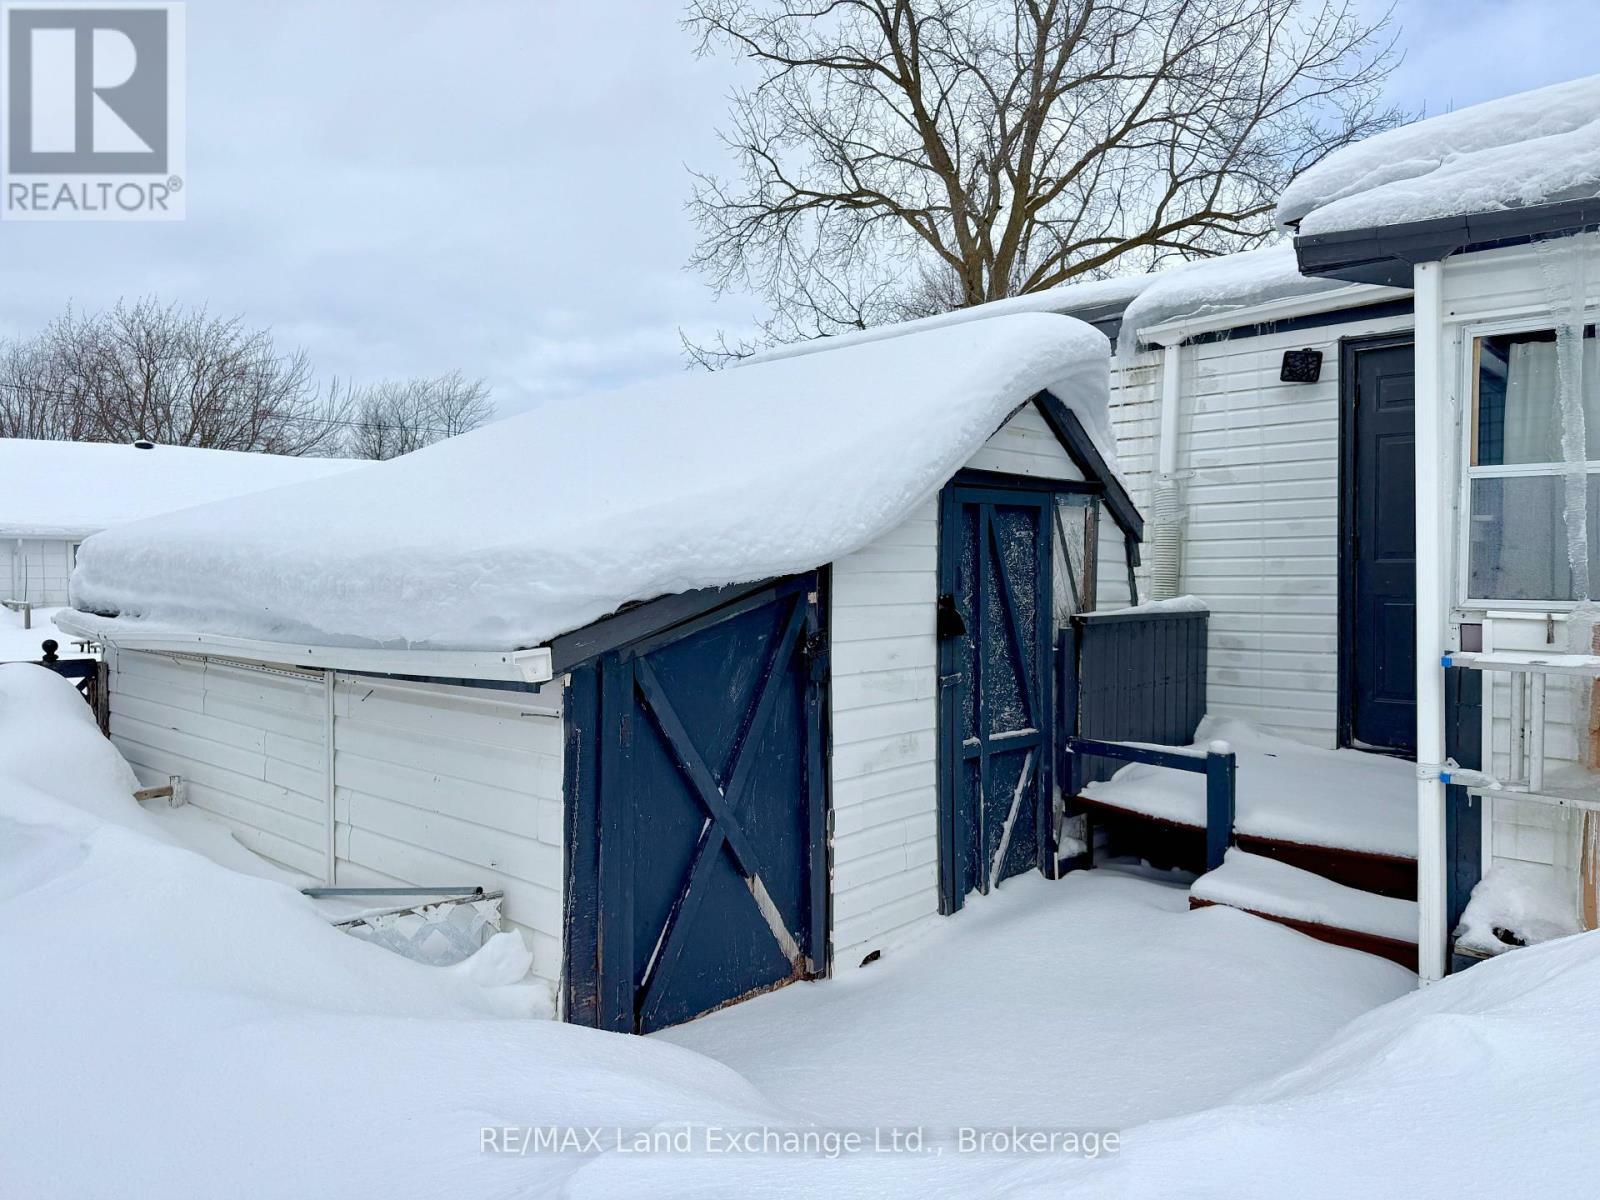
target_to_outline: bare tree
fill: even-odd
[[[691,0],[685,25],[700,38],[700,53],[724,51],[753,60],[760,77],[735,97],[724,139],[740,166],[734,181],[698,172],[690,208],[701,235],[692,263],[717,291],[749,288],[764,298],[773,314],[761,333],[766,343],[818,336],[1191,257],[1247,248],[1269,237],[1274,199],[1289,179],[1339,146],[1396,123],[1402,114],[1381,104],[1381,86],[1396,64],[1388,17],[1368,23],[1344,0]],[[753,348],[724,340],[690,354],[709,364]]]
[[[71,391],[58,362],[41,339],[0,346],[0,437],[63,440],[85,440],[90,433],[91,423],[79,397]]]
[[[494,406],[484,380],[468,380],[458,371],[428,379],[385,381],[349,392],[350,424],[343,452],[349,457],[387,460],[481,426],[494,416]]]
[[[342,439],[345,419],[337,393],[321,394],[304,351],[279,352],[269,331],[247,328],[241,317],[223,318],[146,299],[91,316],[69,310],[35,338],[0,348],[0,433],[13,436],[123,442],[144,438],[164,444],[301,455],[330,453]]]

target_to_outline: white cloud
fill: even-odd
[[[683,366],[676,331],[744,325],[757,305],[737,297],[718,305],[683,265],[693,245],[685,164],[726,168],[714,131],[740,67],[723,59],[697,59],[674,0],[507,0],[300,0],[280,3],[189,0],[189,220],[178,224],[0,224],[0,334],[30,332],[71,302],[91,309],[147,293],[245,316],[309,350],[322,372],[360,379],[458,369],[490,379],[503,411]],[[1392,88],[1398,102],[1435,112],[1594,70],[1591,1],[1405,0],[1398,12],[1408,57]]]

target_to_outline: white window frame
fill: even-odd
[[[1569,613],[1578,603],[1570,599],[1516,600],[1472,596],[1469,591],[1470,573],[1471,492],[1473,480],[1486,478],[1561,477],[1565,472],[1565,464],[1523,464],[1481,467],[1472,464],[1472,444],[1476,421],[1478,377],[1476,349],[1480,338],[1551,331],[1556,327],[1555,315],[1547,311],[1522,316],[1461,324],[1457,349],[1458,407],[1458,458],[1455,594],[1462,598],[1459,606],[1466,609],[1558,613]],[[1600,325],[1600,306],[1585,307],[1584,325]],[[1586,471],[1592,475],[1600,475],[1600,460],[1586,460]]]

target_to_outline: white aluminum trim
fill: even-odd
[[[1136,330],[1137,340],[1145,345],[1166,347],[1197,335],[1352,308],[1385,301],[1410,297],[1413,293],[1407,289],[1368,284],[1352,284],[1347,287],[1274,301],[1200,317],[1181,319],[1157,324]]]
[[[129,649],[197,653],[271,664],[286,664],[359,673],[544,683],[553,677],[550,647],[508,651],[439,650],[325,646],[270,642],[202,633],[110,628],[111,622],[68,610],[56,614],[55,625],[66,632]]]

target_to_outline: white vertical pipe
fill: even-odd
[[[1176,341],[1163,349],[1161,408],[1160,412],[1157,477],[1170,477],[1176,473],[1179,411],[1181,400],[1181,345]]]
[[[1150,505],[1150,529],[1147,543],[1149,564],[1148,591],[1150,600],[1173,599],[1178,593],[1181,574],[1181,528],[1180,495],[1176,478],[1178,459],[1178,435],[1182,394],[1181,381],[1181,346],[1175,343],[1163,349],[1157,455]]]
[[[1436,769],[1445,759],[1445,679],[1440,660],[1447,648],[1448,593],[1447,586],[1449,532],[1447,525],[1445,412],[1442,263],[1418,263],[1414,269],[1415,357],[1415,419],[1418,763]],[[1419,975],[1423,984],[1441,979],[1446,974],[1446,788],[1434,770],[1418,780],[1418,855]]]
[[[337,854],[335,797],[336,793],[335,760],[335,708],[336,674],[333,670],[324,670],[325,705],[324,720],[325,766],[325,886],[336,886],[336,874]]]

